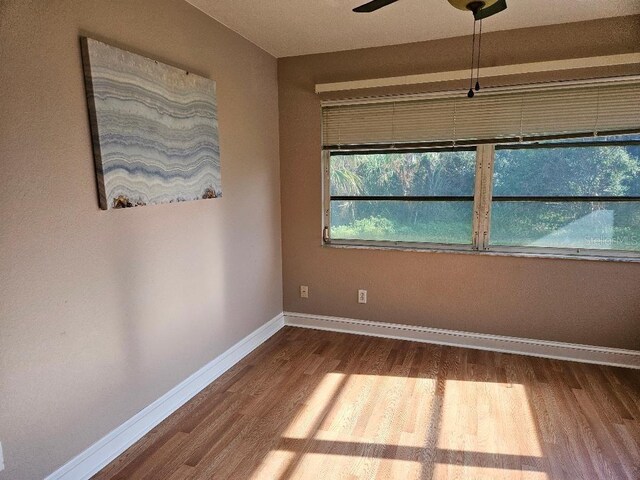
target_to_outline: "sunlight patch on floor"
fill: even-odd
[[[510,480],[517,478],[524,480],[550,480],[548,476],[545,472],[537,471],[524,471],[518,472],[517,477],[514,477],[514,472],[521,470],[518,468],[512,469],[503,466],[499,468],[462,465],[442,463],[438,463],[435,467],[432,478],[435,479],[459,479],[464,480],[468,479],[479,480],[501,480],[499,479]]]
[[[431,421],[431,411],[434,406],[435,379],[419,378],[397,375],[376,375],[352,374],[345,380],[339,400],[339,408],[330,408],[313,437],[317,439],[329,439],[336,434],[345,441],[380,443],[376,440],[385,438],[388,430],[401,432],[404,446],[422,447],[424,438],[423,432],[428,429]],[[384,393],[378,394],[378,389]]]
[[[282,477],[296,456],[296,452],[279,450],[271,450],[262,461],[259,467],[255,471],[251,477],[251,479],[259,480],[270,479],[277,479]]]
[[[447,380],[438,443],[438,448],[450,450],[533,457],[543,456],[534,419],[532,415],[528,397],[523,385],[476,381]],[[468,408],[469,405],[475,405],[475,409]]]
[[[304,478],[324,478],[328,479],[347,478],[360,479],[375,478],[386,478],[379,474],[378,468],[382,463],[381,459],[373,457],[357,457],[331,452],[329,462],[326,453],[306,453],[295,470],[298,474],[304,474]],[[410,478],[405,474],[409,471],[418,472],[421,464],[412,461],[394,460],[387,459],[385,462],[388,469],[400,475],[395,478]],[[297,478],[297,474],[293,473],[290,478]]]
[[[333,404],[337,404],[347,381],[345,374],[332,372],[325,375],[309,397],[302,406],[283,434],[283,437],[294,438],[310,438],[315,434],[319,427],[319,423],[323,418],[327,411],[333,408]]]

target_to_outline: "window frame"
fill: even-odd
[[[330,159],[332,154],[359,153],[414,153],[425,149],[399,149],[369,150],[330,149],[322,151],[322,230],[321,245],[329,247],[391,249],[419,251],[465,253],[488,255],[497,255],[553,258],[628,261],[640,262],[640,251],[554,247],[490,245],[492,207],[495,200],[493,196],[493,169],[496,149],[521,148],[560,148],[598,146],[633,145],[640,144],[640,141],[602,141],[586,142],[582,141],[562,144],[535,144],[518,147],[518,144],[492,144],[463,145],[460,149],[476,148],[476,159],[472,222],[472,236],[470,244],[456,244],[425,242],[388,241],[353,239],[331,239],[331,218]],[[562,202],[583,201],[588,197],[572,196],[557,197],[541,196],[528,198],[520,201],[548,202],[555,198]],[[501,196],[499,201],[510,201],[506,198],[524,199],[524,196],[513,197]],[[609,197],[594,197],[592,201],[606,201]],[[431,151],[439,150],[450,151],[452,147],[427,149]],[[631,200],[622,201],[640,201],[640,197],[630,196]]]

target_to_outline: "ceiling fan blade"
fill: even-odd
[[[489,17],[498,13],[506,9],[507,7],[506,0],[499,0],[491,5],[487,7],[480,9],[474,16],[474,20],[480,20]]]
[[[359,6],[353,9],[353,12],[360,13],[369,13],[377,10],[383,7],[396,2],[398,0],[374,0]]]

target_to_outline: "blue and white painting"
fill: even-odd
[[[214,198],[222,196],[216,93],[216,85],[214,81],[83,36],[81,41],[100,205],[102,209],[120,208]]]

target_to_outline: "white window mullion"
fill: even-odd
[[[481,145],[476,148],[476,159],[475,182],[474,190],[473,223],[472,232],[473,230],[472,247],[475,250],[480,250],[482,243],[482,224],[483,226],[482,218],[483,214],[482,205],[482,200],[483,166],[483,146]]]
[[[493,159],[495,150],[494,145],[478,145],[477,150],[476,175],[475,183],[474,204],[473,247],[476,250],[487,250],[489,245],[491,202],[493,179]]]
[[[481,250],[488,250],[489,248],[490,231],[493,181],[493,177],[495,150],[495,145],[483,145],[483,159],[482,206],[482,241]]]

